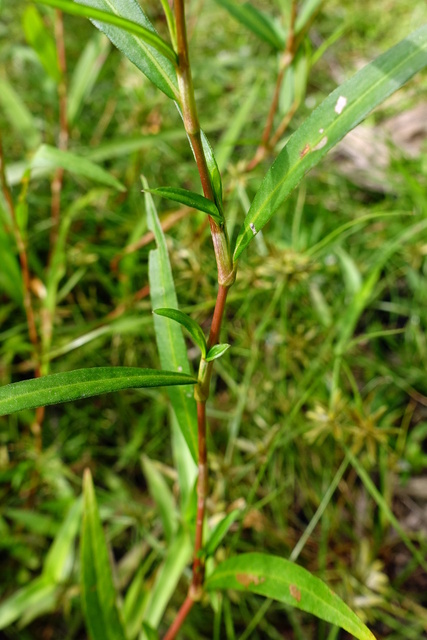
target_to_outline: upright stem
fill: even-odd
[[[185,130],[189,138],[194,154],[203,190],[205,197],[215,202],[215,194],[213,189],[204,151],[194,94],[193,82],[189,57],[185,16],[184,0],[175,0],[174,4],[177,35],[178,59],[177,77],[180,94],[180,103]],[[231,286],[235,278],[235,274],[225,222],[220,226],[209,216],[210,226],[218,270],[218,280],[219,284]]]
[[[205,560],[203,556],[203,533],[208,485],[208,473],[206,435],[206,402],[208,398],[213,364],[202,358],[200,364],[197,384],[195,390],[195,396],[197,403],[198,435],[198,462],[197,505],[192,580],[187,597],[180,609],[173,623],[166,634],[163,640],[174,640],[192,607],[194,602],[202,598],[205,567]],[[188,48],[185,18],[184,0],[174,0],[177,42],[178,64],[177,73],[180,96],[180,104],[185,128],[193,150],[205,197],[215,202],[216,200],[204,151],[195,100]],[[210,225],[218,271],[218,293],[207,344],[208,349],[218,343],[228,290],[234,281],[235,273],[225,221],[220,226],[209,216]]]

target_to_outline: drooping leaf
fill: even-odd
[[[39,576],[27,585],[23,587],[2,602],[0,606],[0,629],[4,629],[23,617],[28,611],[36,609],[41,615],[55,609],[61,588],[51,580],[45,576]]]
[[[260,39],[268,44],[275,50],[282,51],[285,43],[283,36],[280,32],[279,27],[275,25],[274,20],[269,16],[255,7],[249,2],[242,3],[235,0],[214,0],[220,5],[226,9],[234,18],[252,32]]]
[[[82,176],[88,179],[114,188],[120,191],[125,191],[126,189],[124,185],[106,171],[91,161],[68,151],[64,151],[48,145],[42,144],[33,157],[31,163],[31,169],[35,171],[39,171],[43,172],[57,169],[59,167],[75,175]]]
[[[230,347],[230,345],[226,343],[220,343],[222,344],[213,345],[215,346],[211,347],[206,357],[206,361],[209,362],[221,357]]]
[[[145,199],[148,227],[154,233],[157,249],[149,252],[149,275],[151,303],[153,308],[178,308],[178,305],[166,243],[151,194],[145,193]],[[168,319],[154,315],[154,325],[161,366],[165,366],[174,370],[189,373],[190,369],[185,342],[181,330],[176,323]],[[168,394],[180,428],[194,460],[197,461],[197,418],[196,405],[193,394],[188,394],[185,389],[168,389]],[[145,178],[143,178],[143,188],[149,188]]]
[[[215,203],[201,195],[185,189],[172,187],[162,187],[154,189],[145,189],[154,195],[175,201],[208,214],[220,223],[224,221]]]
[[[54,374],[43,377],[15,383],[0,387],[0,415],[6,415],[23,409],[27,409],[80,399],[124,389],[147,387],[157,387],[175,385],[188,385],[195,384],[196,380],[194,377],[180,373],[130,367],[99,367]]]
[[[205,588],[210,591],[221,589],[233,589],[250,592],[274,599],[312,614],[326,621],[341,627],[360,640],[375,640],[374,635],[339,597],[323,582],[303,568],[291,562],[280,557],[259,553],[249,553],[230,558],[220,564],[208,578],[205,584]]]
[[[40,14],[34,5],[28,5],[25,10],[23,16],[23,26],[25,35],[28,42],[35,51],[44,69],[53,80],[58,83],[61,79],[61,75],[57,58],[55,41],[46,27]]]
[[[333,92],[326,99],[291,137],[267,173],[255,196],[238,236],[234,253],[234,261],[238,258],[253,238],[264,226],[308,171],[316,165],[332,147],[367,116],[370,111],[406,82],[418,71],[427,65],[427,25],[420,28],[357,73]]]
[[[84,499],[80,554],[81,578],[81,594],[82,606],[88,631],[92,640],[126,640],[124,628],[116,603],[117,598],[113,582],[108,551],[100,519],[91,474],[87,468],[84,474],[83,487]]]
[[[170,59],[136,35],[129,33],[118,27],[95,20],[94,23],[133,64],[138,68],[162,91],[170,98],[176,101],[179,97],[175,67]],[[80,4],[104,11],[136,23],[158,36],[156,31],[136,0],[80,0]]]
[[[100,24],[99,28],[104,31],[104,24],[112,25],[140,38],[145,44],[149,45],[155,49],[163,56],[174,64],[177,62],[177,56],[173,50],[157,33],[153,28],[148,28],[131,19],[125,18],[118,14],[111,13],[107,10],[100,9],[93,6],[84,6],[85,3],[79,3],[68,0],[37,0],[39,3],[48,5],[70,14],[91,19],[94,22]],[[114,2],[106,2],[107,6],[114,7]]]
[[[202,353],[204,359],[206,356],[206,342],[204,334],[200,326],[191,318],[186,314],[177,309],[163,308],[153,310],[155,314],[169,318],[185,327],[192,337],[194,341],[199,347]]]

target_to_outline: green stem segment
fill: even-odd
[[[200,127],[195,100],[191,69],[189,57],[185,17],[184,0],[176,0],[174,4],[177,37],[178,61],[177,75],[183,121],[195,158],[199,173],[203,191],[205,197],[215,202],[215,197],[203,147]],[[220,285],[231,286],[235,278],[235,273],[225,221],[222,225],[217,224],[213,218],[209,217],[210,226],[218,270],[218,281]]]

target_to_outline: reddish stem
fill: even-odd
[[[195,602],[190,596],[187,596],[178,613],[174,621],[164,637],[164,640],[174,640],[180,629],[182,625],[189,613]]]

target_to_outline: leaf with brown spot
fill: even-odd
[[[303,568],[283,558],[260,553],[248,553],[229,558],[219,565],[207,579],[204,585],[207,591],[227,590],[232,589],[245,592],[249,591],[286,604],[312,614],[319,618],[343,628],[359,640],[375,640],[374,636],[350,608],[337,596],[332,592],[326,584]]]
[[[260,577],[256,575],[242,573],[240,574],[236,574],[236,580],[246,588],[248,588],[252,585],[257,585],[261,584],[265,581],[265,577]]]
[[[297,586],[293,584],[290,584],[289,587],[289,591],[291,596],[297,600],[299,603],[301,600],[301,593]]]

